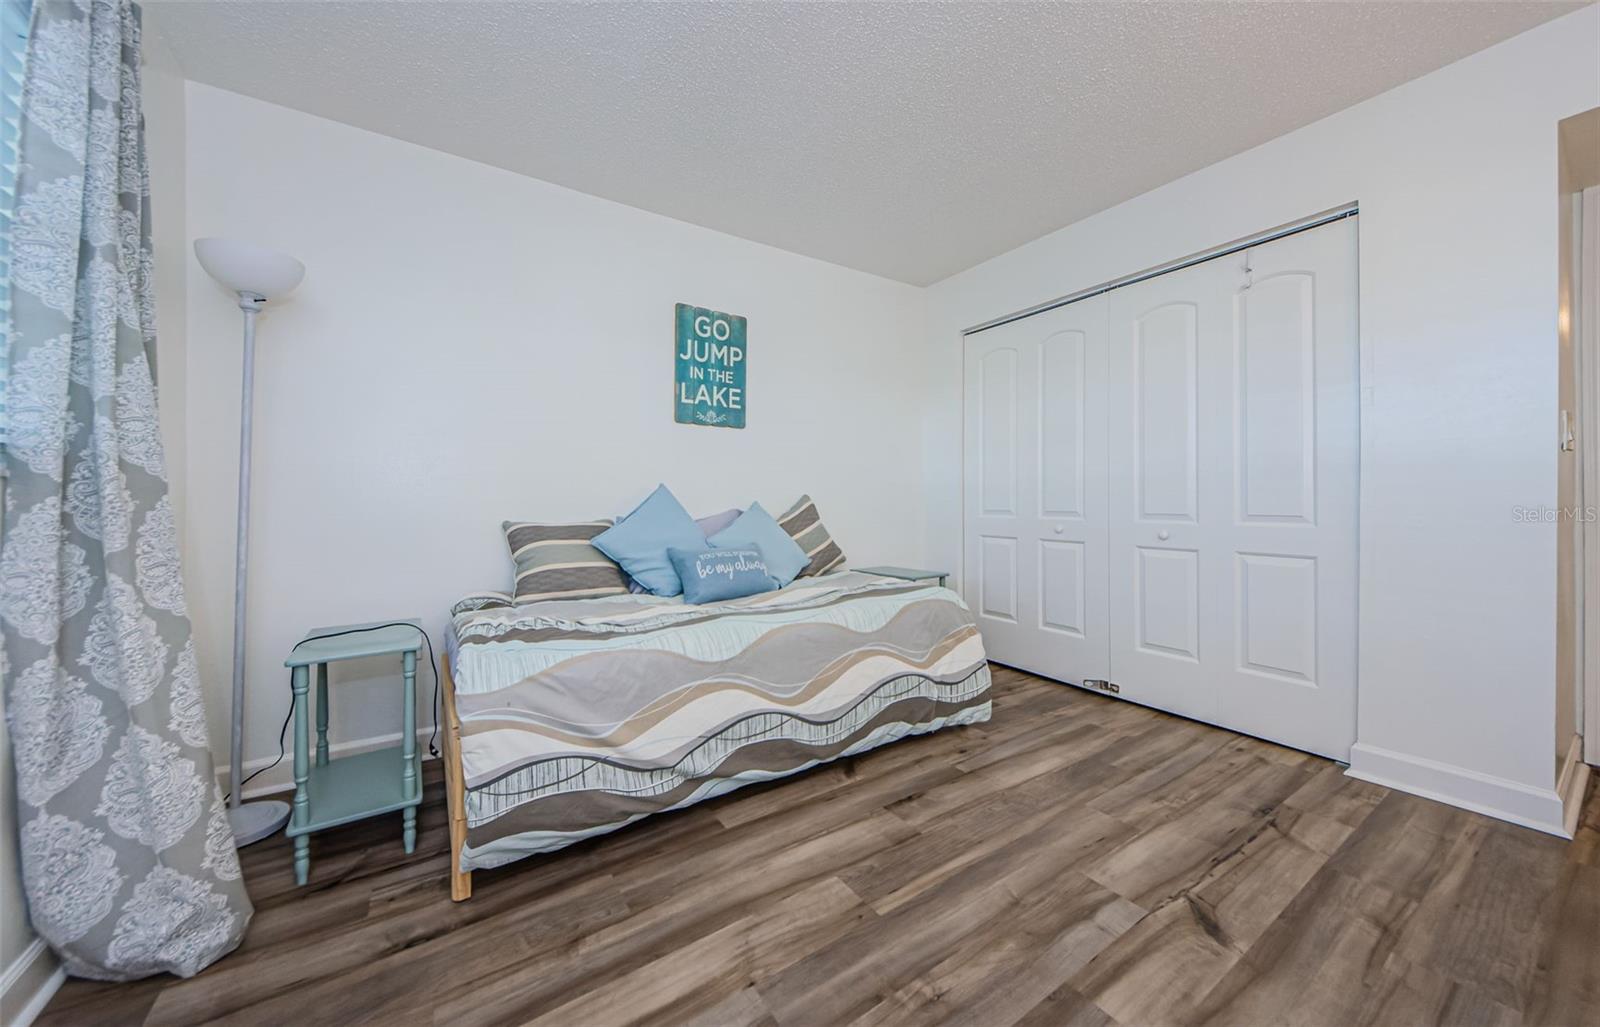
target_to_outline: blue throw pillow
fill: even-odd
[[[681,593],[682,585],[668,555],[668,549],[675,548],[697,550],[705,547],[706,539],[693,520],[664,484],[660,486],[631,513],[609,529],[591,538],[591,544],[620,565],[636,581],[651,593],[660,596],[673,596]]]
[[[778,587],[759,549],[754,546],[734,549],[709,549],[691,550],[675,548],[669,550],[669,556],[682,582],[684,599],[688,604],[700,604],[736,598],[774,590]]]
[[[810,559],[795,541],[759,503],[752,503],[750,507],[727,528],[707,539],[711,547],[721,549],[755,547],[761,551],[780,588],[792,582],[807,565]]]

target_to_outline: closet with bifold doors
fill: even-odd
[[[1359,381],[1356,217],[1345,216],[971,333],[964,342],[963,588],[993,661],[1345,761],[1355,736]]]

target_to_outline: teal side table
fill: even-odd
[[[295,794],[286,835],[294,839],[296,884],[306,885],[309,875],[309,835],[316,831],[403,809],[403,839],[406,853],[415,851],[416,810],[422,799],[420,759],[416,743],[415,683],[417,654],[425,639],[415,621],[314,628],[292,651],[284,665],[292,670]],[[400,654],[403,674],[402,738],[399,745],[330,760],[327,740],[328,720],[328,663],[386,654]],[[310,669],[316,667],[316,741],[314,765],[310,749],[308,706]]]

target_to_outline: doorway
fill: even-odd
[[[1559,370],[1557,587],[1555,713],[1554,736],[1557,792],[1562,796],[1567,833],[1574,832],[1588,775],[1588,764],[1600,763],[1600,515],[1600,322],[1600,107],[1559,123],[1559,301],[1558,326]]]

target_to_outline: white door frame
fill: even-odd
[[[1578,541],[1582,572],[1578,599],[1580,606],[1580,673],[1583,681],[1578,722],[1584,738],[1583,760],[1591,764],[1600,764],[1600,522],[1586,515],[1600,503],[1600,289],[1582,287],[1595,282],[1600,269],[1600,187],[1589,187],[1574,198],[1579,209],[1571,280],[1576,292],[1570,311],[1576,322],[1572,326],[1578,393],[1581,468],[1578,506],[1584,515]]]

